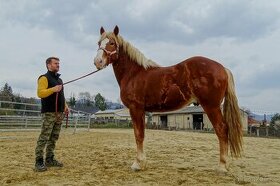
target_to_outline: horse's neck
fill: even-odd
[[[135,77],[135,74],[145,70],[144,67],[143,67],[139,65],[135,62],[130,59],[127,54],[126,54],[121,50],[120,49],[119,57],[118,61],[114,62],[113,65],[114,72],[119,85],[121,88],[121,83],[123,80],[128,81],[133,78],[134,75]]]

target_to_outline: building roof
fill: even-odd
[[[253,125],[251,126],[256,125],[260,125],[262,122],[250,117],[248,117],[248,125]]]
[[[95,113],[95,115],[110,114],[111,114],[123,117],[130,117],[129,110],[126,108],[122,108],[124,109],[118,109],[114,110],[110,109],[102,111],[99,111]]]
[[[200,106],[187,106],[185,107],[184,107],[180,109],[174,111],[164,112],[154,112],[153,115],[158,115],[173,114],[179,114],[194,113],[204,113],[204,111],[202,107]]]
[[[99,111],[95,113],[95,115],[102,114],[114,114],[119,111],[124,110],[122,109],[117,109],[115,110],[111,109],[107,109],[109,110],[105,110],[103,111],[99,110]]]
[[[130,114],[126,113],[117,113],[115,114],[121,117],[130,117]]]

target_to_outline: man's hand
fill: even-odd
[[[62,88],[62,85],[55,85],[57,86],[53,87],[55,93],[56,92],[60,92]]]
[[[64,110],[64,113],[67,114],[68,114],[70,110],[68,106],[66,106]]]

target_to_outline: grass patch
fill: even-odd
[[[99,124],[93,123],[92,125],[91,123],[91,128],[132,128],[132,124],[130,123],[111,123]]]

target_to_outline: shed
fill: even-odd
[[[213,130],[213,127],[207,115],[201,106],[187,106],[178,110],[167,112],[156,112],[152,113],[152,121],[154,125],[160,128],[179,129],[183,129],[204,130]],[[248,123],[248,116],[246,112],[240,109],[243,131],[247,131]]]

